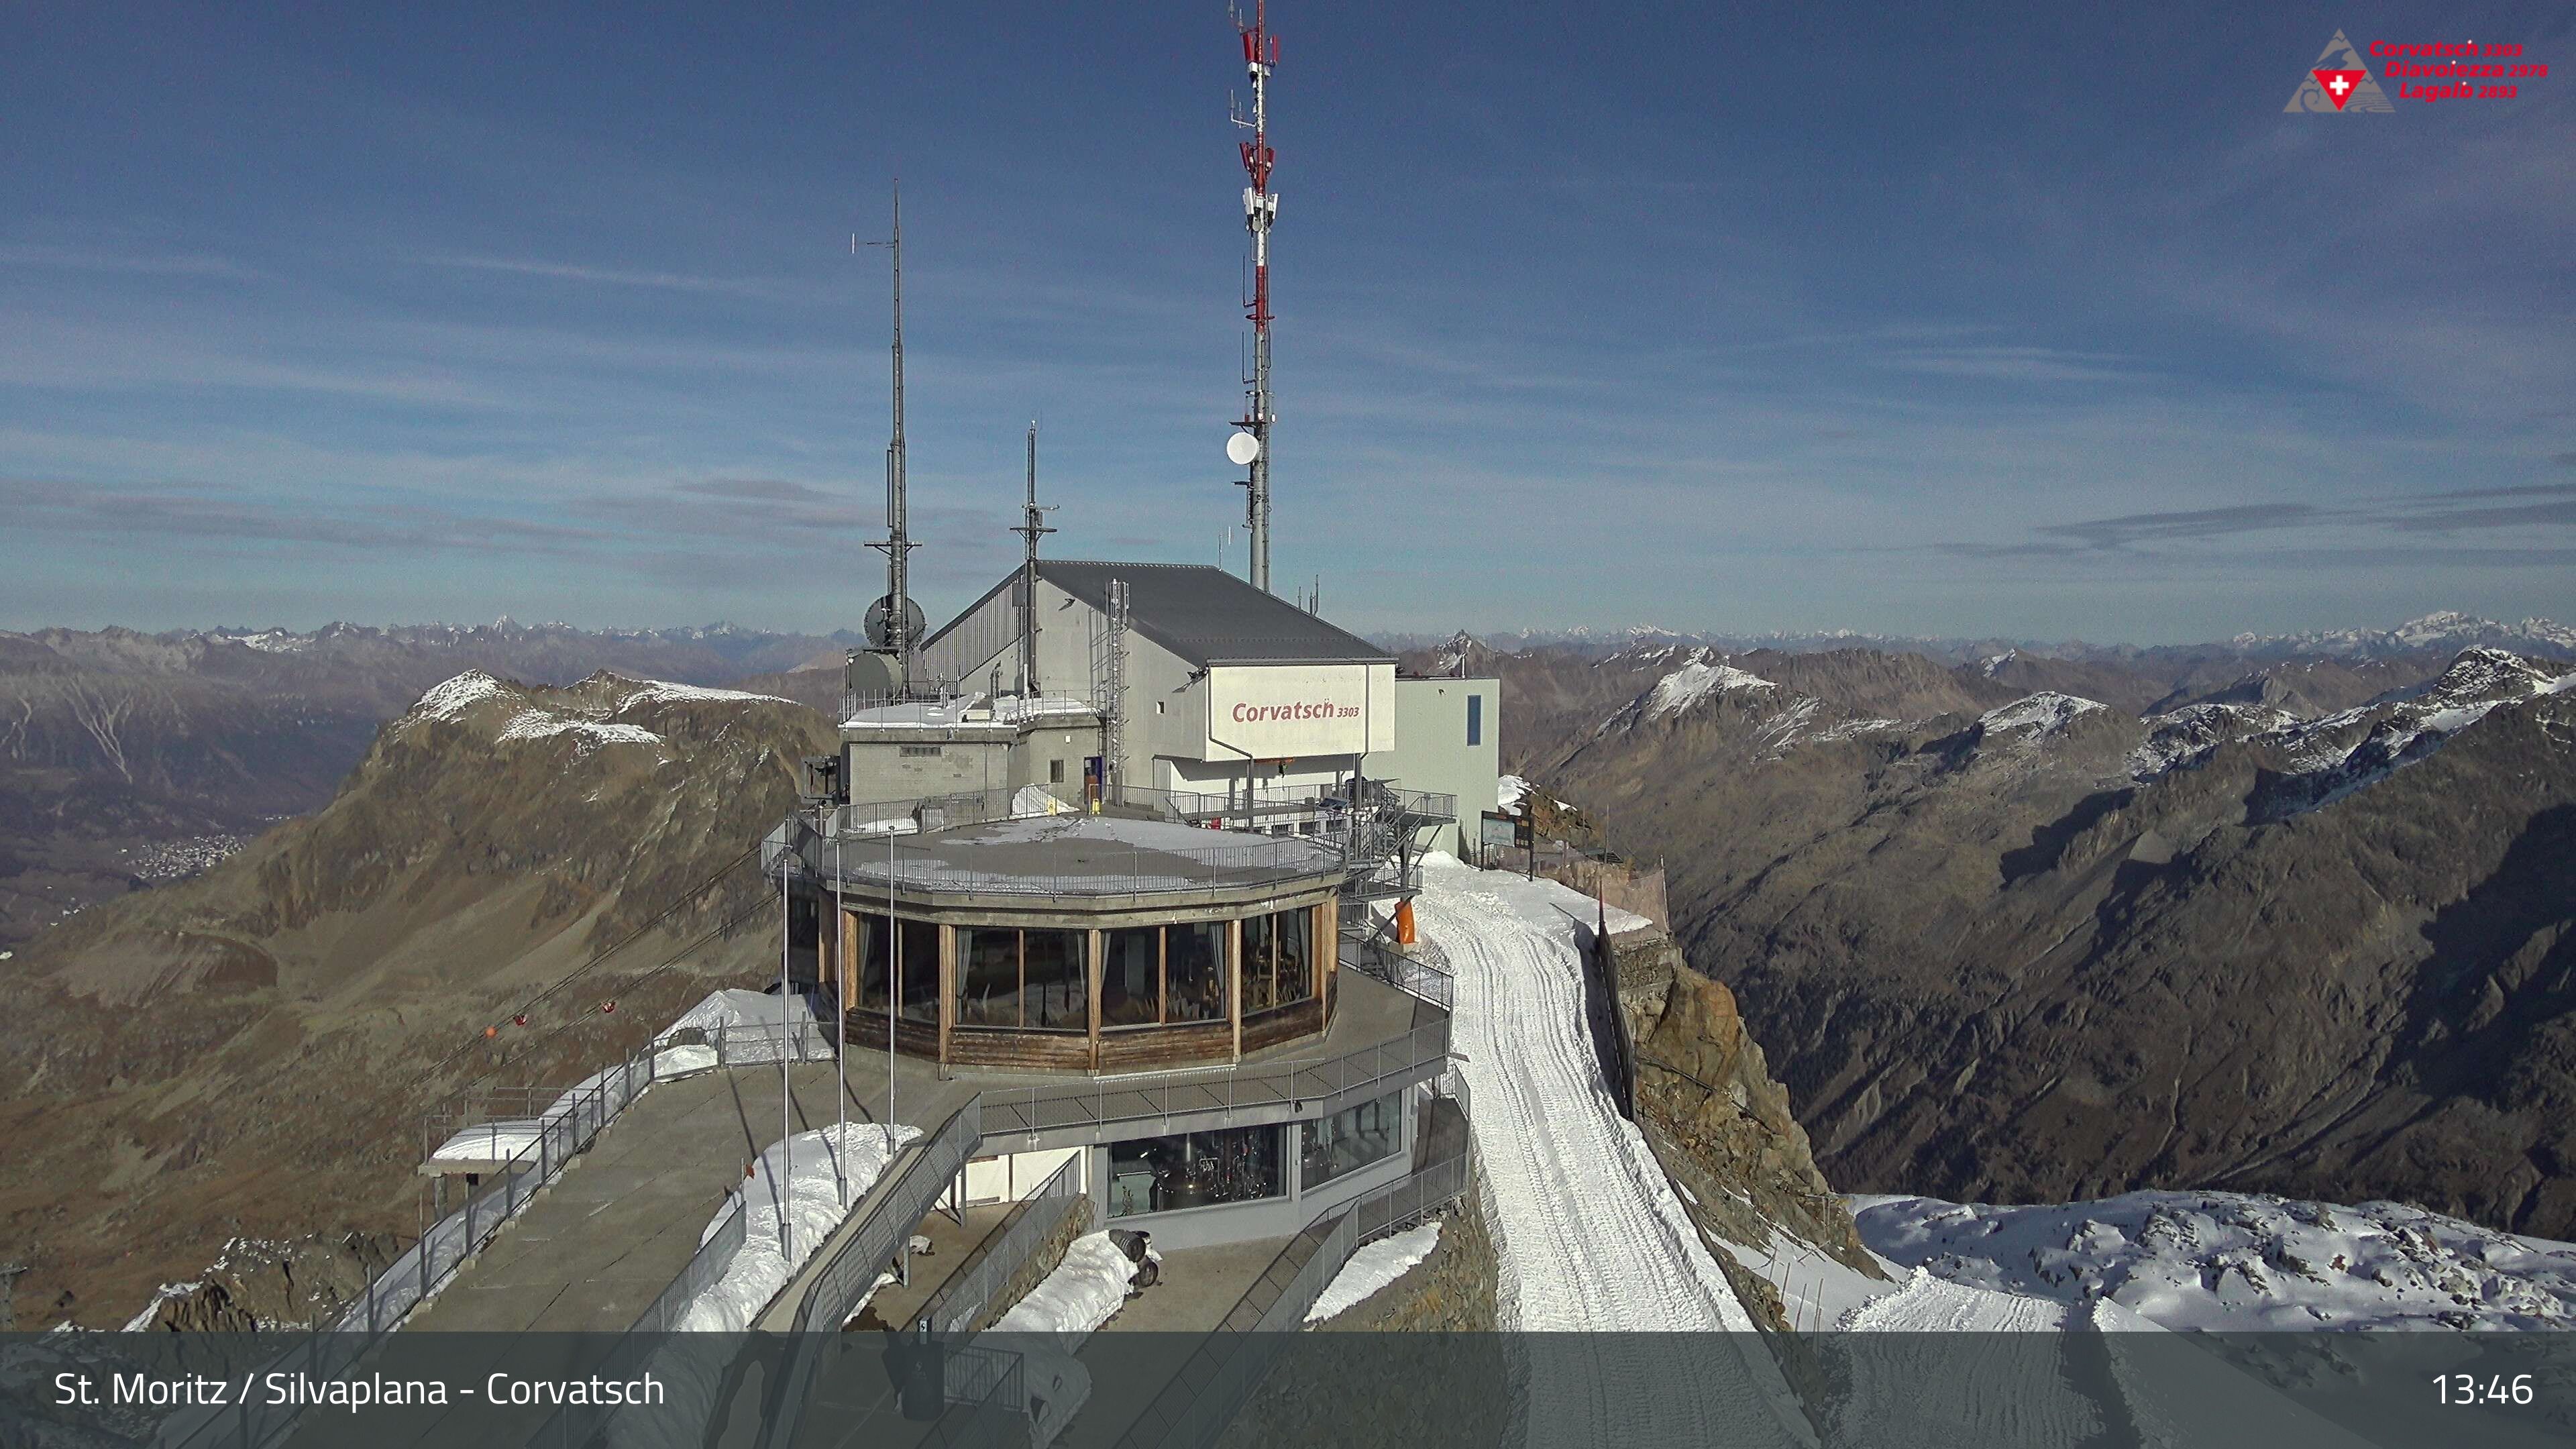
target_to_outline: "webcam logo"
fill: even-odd
[[[2393,106],[2371,76],[2361,57],[2339,29],[2285,106],[2285,113],[2306,112],[2393,111]]]

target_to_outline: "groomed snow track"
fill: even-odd
[[[1416,912],[1427,935],[1445,949],[1457,979],[1452,1039],[1473,1096],[1472,1128],[1499,1242],[1501,1327],[1528,1334],[1524,1444],[1812,1444],[1812,1433],[1747,1313],[1715,1264],[1638,1130],[1615,1111],[1587,1026],[1583,958],[1595,920],[1592,900],[1557,884],[1471,869],[1439,854],[1429,858]],[[1613,910],[1612,929],[1643,922]]]

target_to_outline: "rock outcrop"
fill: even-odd
[[[1806,1130],[1796,1121],[1788,1091],[1771,1076],[1761,1047],[1725,985],[1691,970],[1669,938],[1647,930],[1615,943],[1622,1000],[1637,1047],[1636,1119],[1702,1229],[1743,1255],[1766,1259],[1807,1246],[1872,1277],[1879,1271],[1861,1243],[1849,1212],[1815,1163]],[[1777,1321],[1780,1305],[1766,1284],[1738,1280],[1738,1295]]]

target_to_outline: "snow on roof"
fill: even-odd
[[[843,728],[948,729],[978,725],[1021,726],[1041,719],[1063,717],[1092,717],[1096,712],[1091,702],[1069,697],[1047,696],[1026,697],[1007,695],[991,698],[979,691],[941,701],[914,701],[876,706],[859,711],[843,722]]]
[[[1339,849],[1324,840],[1205,829],[1175,822],[1089,814],[1040,815],[923,831],[891,855],[861,851],[836,864],[827,850],[823,861],[849,881],[933,891],[1027,891],[1038,885],[1064,896],[1149,893],[1258,883],[1334,874],[1344,867]]]

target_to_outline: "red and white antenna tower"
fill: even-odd
[[[1275,420],[1270,381],[1269,233],[1277,215],[1278,198],[1269,185],[1275,156],[1266,139],[1266,83],[1278,60],[1277,40],[1266,29],[1266,0],[1255,0],[1251,24],[1245,25],[1239,9],[1234,12],[1250,82],[1251,108],[1249,119],[1237,112],[1233,122],[1252,131],[1251,139],[1238,147],[1250,183],[1242,194],[1252,246],[1252,294],[1245,312],[1253,327],[1253,351],[1246,412],[1236,425],[1250,436],[1249,447],[1230,445],[1229,457],[1247,465],[1248,581],[1260,590],[1270,590],[1270,429]]]

